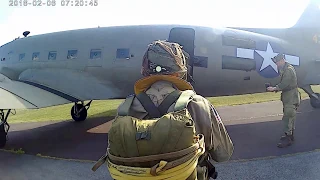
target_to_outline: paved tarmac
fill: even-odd
[[[0,179],[3,180],[111,180],[108,170],[106,166],[101,166],[96,172],[90,171],[94,163],[90,162],[82,162],[63,160],[58,160],[46,158],[39,157],[32,155],[28,155],[24,154],[20,155],[7,152],[0,151]]]
[[[288,154],[309,151],[320,148],[320,141],[318,141],[320,134],[319,128],[320,124],[319,116],[320,110],[313,109],[309,104],[309,100],[304,100],[298,110],[297,117],[295,135],[295,145],[285,149],[280,149],[276,147],[277,142],[282,134],[282,105],[279,101],[245,105],[222,107],[217,108],[218,111],[235,145],[235,150],[231,159],[247,159]],[[113,118],[100,118],[90,119],[80,123],[76,123],[71,120],[63,122],[53,122],[31,123],[12,124],[9,134],[9,141],[4,149],[17,149],[21,148],[28,154],[36,154],[40,153],[41,155],[65,158],[88,160],[98,160],[107,147],[108,131]]]
[[[90,171],[94,163],[92,162],[83,162],[63,160],[55,160],[29,155],[18,155],[0,151],[0,157],[1,161],[0,166],[0,179],[3,180],[70,180],[112,180],[105,165],[101,166],[96,172]],[[215,165],[216,169],[219,174],[217,180],[268,180],[272,179],[279,180],[315,180],[320,178],[320,152],[310,152],[291,156],[266,159],[261,160],[220,163]]]
[[[226,107],[221,107],[217,108],[235,145],[235,150],[230,162],[217,164],[217,169],[223,179],[255,179],[320,179],[315,177],[319,174],[320,160],[320,153],[314,150],[320,149],[319,132],[320,123],[319,119],[320,111],[312,108],[309,104],[309,100],[303,100],[301,105],[298,110],[295,135],[295,144],[285,149],[280,149],[276,147],[277,142],[282,134],[282,105],[280,101],[273,102]],[[75,123],[71,121],[61,122],[28,123],[18,124],[12,124],[8,143],[5,149],[17,149],[22,148],[26,154],[38,154],[56,157],[95,161],[104,153],[107,146],[107,133],[113,118],[100,118],[98,119],[89,119],[82,123]],[[45,159],[33,156],[25,155],[17,155],[13,154],[9,155],[5,152],[0,152],[0,161],[9,163],[0,163],[0,174],[4,174],[5,179],[9,179],[17,169],[22,173],[21,177],[28,174],[29,179],[50,179],[52,174],[61,174],[62,179],[109,179],[110,177],[103,173],[101,169],[94,173],[91,172],[92,162],[79,162]],[[315,152],[287,157],[265,159],[267,157],[307,152],[308,151],[314,151]],[[254,158],[265,158],[263,160],[247,161]],[[298,176],[287,176],[290,172],[294,174],[299,172]],[[231,162],[235,160],[242,160],[238,162]],[[37,171],[41,173],[32,173]],[[18,177],[19,173],[14,175]],[[48,173],[48,177],[44,176]]]

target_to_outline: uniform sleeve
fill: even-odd
[[[210,110],[212,126],[213,141],[212,148],[209,152],[214,160],[218,162],[226,161],[230,159],[233,153],[234,149],[234,147],[231,139],[218,113],[211,103],[210,105]]]
[[[221,162],[229,160],[233,153],[234,148],[233,144],[225,127],[213,105],[206,99],[199,96],[189,104],[189,110],[194,120],[196,125],[196,129],[197,133],[200,133],[204,135],[206,149],[209,153],[214,161]]]
[[[281,81],[277,86],[276,84],[276,90],[281,91],[287,87],[289,86],[292,81],[293,77],[293,73],[292,69],[288,68],[290,69],[287,69],[283,75],[283,77]]]

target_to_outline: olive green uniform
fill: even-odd
[[[297,108],[300,104],[300,94],[297,87],[297,78],[295,70],[293,66],[286,62],[282,69],[280,70],[281,82],[276,86],[276,90],[278,91],[282,91],[281,96],[281,100],[283,104],[283,117],[282,119],[284,123],[284,132],[288,135],[292,135],[295,128],[296,112]]]

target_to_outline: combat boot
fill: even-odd
[[[285,140],[286,136],[288,136],[286,132],[285,135],[281,136],[280,140]],[[292,131],[291,140],[294,141],[294,131]]]
[[[285,137],[280,140],[282,141],[278,143],[277,147],[282,148],[290,146],[293,144],[293,140],[291,139],[293,139],[293,135],[286,135]]]

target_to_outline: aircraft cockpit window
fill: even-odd
[[[100,59],[101,57],[101,50],[99,49],[92,49],[90,52],[90,59]]]
[[[56,60],[57,52],[56,51],[52,51],[50,52],[49,52],[48,56],[48,60]]]
[[[20,61],[24,60],[25,54],[25,53],[21,54],[19,56],[19,61]]]
[[[67,59],[73,59],[77,58],[77,52],[79,51],[75,50],[68,50],[68,54]]]
[[[39,60],[39,58],[40,52],[34,52],[32,56],[32,60]]]
[[[239,60],[239,58],[228,56],[223,56],[222,59],[222,69],[237,70],[248,71],[255,70],[256,68],[256,61],[251,59],[247,59],[243,58],[244,59]]]
[[[129,53],[129,49],[121,48],[123,49],[119,48],[121,49],[117,49],[116,58],[119,59],[125,59],[130,58],[129,55],[130,57]]]

